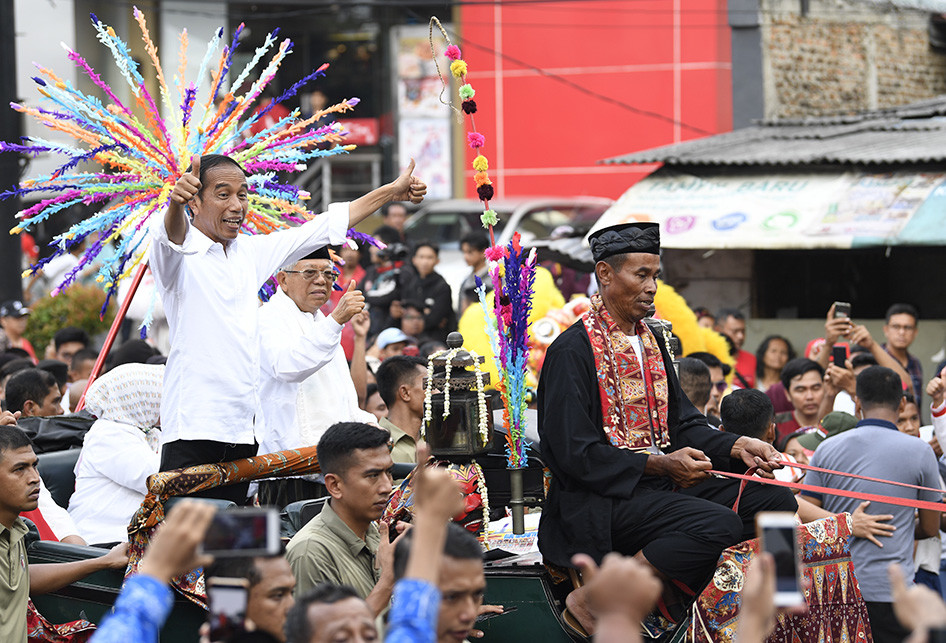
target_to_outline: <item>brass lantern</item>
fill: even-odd
[[[490,451],[492,435],[492,415],[484,388],[490,381],[489,374],[481,371],[481,366],[485,361],[483,357],[462,349],[463,337],[459,332],[451,332],[447,338],[448,349],[434,354],[430,357],[428,378],[424,382],[427,393],[425,397],[425,428],[426,438],[433,456],[454,461],[465,460],[484,455]]]

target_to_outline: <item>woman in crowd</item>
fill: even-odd
[[[756,388],[763,391],[767,390],[771,386],[779,382],[782,369],[788,361],[795,358],[796,354],[790,342],[785,337],[778,335],[768,335],[760,344],[756,352]]]
[[[89,543],[97,544],[127,541],[127,524],[147,494],[147,478],[159,470],[160,428],[160,405],[164,366],[131,363],[116,367],[94,382],[86,397],[86,407],[97,419],[85,436],[82,451],[76,466],[76,487],[69,504],[69,513],[74,520],[81,536]]]

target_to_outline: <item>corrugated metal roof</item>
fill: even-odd
[[[946,161],[946,95],[909,105],[851,115],[774,121],[765,121],[750,127],[709,137],[651,149],[603,160],[604,164],[632,164],[661,162],[670,165],[718,165],[722,166],[840,164],[917,164]]]

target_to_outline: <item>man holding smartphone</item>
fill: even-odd
[[[904,402],[900,378],[889,368],[872,365],[858,375],[856,385],[856,415],[860,420],[855,428],[827,439],[819,445],[811,461],[812,465],[826,469],[931,488],[940,488],[939,474],[935,455],[928,445],[898,430],[897,421]],[[915,509],[874,502],[872,510],[894,516],[890,523],[897,528],[885,541],[882,549],[867,539],[855,538],[851,545],[851,554],[861,591],[867,605],[874,638],[878,643],[900,643],[909,633],[895,618],[887,567],[893,562],[900,565],[906,578],[914,577],[914,541],[938,535],[940,513],[925,509],[918,510],[919,518],[915,525]],[[840,476],[826,475],[812,469],[806,475],[806,483],[810,485],[935,502],[941,501],[943,494]],[[835,514],[843,512],[854,513],[861,500],[802,491],[807,500]]]

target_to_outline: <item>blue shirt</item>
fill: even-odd
[[[441,595],[437,587],[425,581],[409,578],[404,578],[395,583],[385,643],[435,643]]]
[[[139,643],[154,643],[158,641],[159,633],[173,606],[173,595],[169,585],[149,576],[137,574],[128,579],[115,604],[113,614],[108,617],[92,636],[89,643],[125,643],[132,641]]]
[[[922,440],[898,431],[896,425],[891,422],[875,419],[859,421],[855,428],[827,439],[819,445],[811,461],[811,465],[831,470],[921,486],[935,489],[940,487],[939,474],[936,458],[930,446]],[[861,592],[865,600],[871,602],[888,602],[892,600],[887,569],[891,563],[900,564],[909,586],[914,575],[914,509],[874,501],[869,508],[871,514],[890,514],[895,517],[889,522],[897,528],[890,536],[882,539],[883,549],[879,548],[867,539],[853,538],[850,550]],[[864,480],[808,471],[804,482],[812,485],[902,498],[938,502],[943,494]],[[862,500],[804,491],[802,493],[822,500],[822,506],[831,513],[854,512]]]

